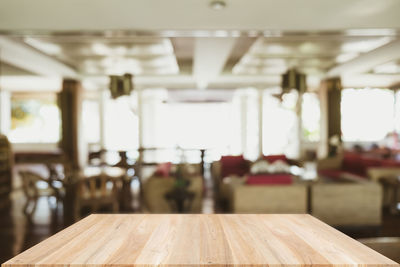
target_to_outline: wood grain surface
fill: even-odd
[[[154,266],[158,265],[181,266],[198,266],[202,265],[225,266],[309,266],[313,265],[324,266],[371,266],[399,267],[398,264],[356,241],[309,215],[284,215],[280,214],[258,215],[156,215],[141,214],[143,215],[92,215],[71,226],[6,262],[2,267],[43,266],[126,266]]]

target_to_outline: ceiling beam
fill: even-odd
[[[5,62],[11,65],[35,74],[43,76],[58,76],[70,78],[76,78],[78,75],[76,71],[72,68],[63,63],[48,56],[23,43],[4,36],[0,36],[0,60]]]
[[[343,88],[362,88],[366,87],[385,88],[389,88],[396,89],[400,88],[399,84],[400,78],[399,74],[388,75],[384,74],[355,74],[351,75],[345,75],[341,77],[341,83]]]
[[[400,58],[400,39],[398,39],[364,54],[359,56],[354,59],[334,67],[327,72],[327,77],[335,77],[352,74],[356,74],[365,73],[370,71],[377,66]]]
[[[229,59],[224,68],[223,73],[232,73],[232,70],[235,65],[241,60],[241,58],[247,54],[249,50],[257,39],[256,37],[238,37],[235,46],[231,55]]]
[[[219,76],[209,84],[208,88],[213,89],[234,89],[246,87],[268,88],[280,86],[281,80],[281,75],[228,75],[224,74]],[[161,88],[174,89],[197,89],[195,78],[191,75],[187,74],[185,75],[165,75],[161,76],[157,75],[146,75],[135,76],[133,79],[135,89]],[[96,76],[82,76],[84,88],[86,88],[85,83],[89,82],[96,85],[99,88],[106,88],[109,83],[109,78],[105,76],[100,75]]]
[[[24,76],[22,75],[18,76],[1,76],[1,91],[20,92],[26,92],[30,91],[37,92],[57,92],[61,91],[62,81],[61,77],[53,77],[31,76]]]
[[[234,89],[251,87],[268,89],[275,88],[280,88],[281,80],[281,75],[226,75],[221,75],[208,85],[210,89]],[[59,91],[61,88],[61,77],[17,76],[1,76],[1,89],[7,91]],[[196,89],[196,84],[192,75],[168,75],[156,76],[134,76],[134,85],[135,89],[161,88],[174,89]],[[346,75],[342,77],[342,85],[346,88],[363,88],[367,86],[379,88],[400,88],[398,81],[400,81],[400,75],[364,74],[358,75]],[[83,88],[94,90],[107,88],[110,78],[100,75],[98,76],[82,76]],[[308,86],[312,88],[317,89],[320,82],[319,78],[312,79],[310,75],[307,79]]]
[[[195,43],[194,51],[193,68],[193,75],[197,85],[197,87],[202,89],[206,88],[208,84],[218,77],[222,71],[226,63],[230,56],[232,50],[236,42],[236,38],[231,37],[227,38],[219,38],[196,38]]]

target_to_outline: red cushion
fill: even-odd
[[[400,167],[400,161],[392,160],[382,160],[382,162],[381,166],[384,167]]]
[[[158,163],[155,173],[156,176],[167,177],[168,177],[172,166],[172,164],[171,162],[168,162],[159,164]]]
[[[351,173],[352,173],[360,175],[364,175],[365,169],[363,165],[361,155],[354,153],[345,153],[343,160],[342,169]]]
[[[322,176],[329,178],[338,179],[342,177],[342,175],[346,172],[339,170],[330,169],[326,169],[324,170],[319,170],[318,173]]]
[[[350,172],[338,170],[320,170],[319,173],[323,178],[326,178],[331,179],[337,181],[341,180],[345,181],[349,181],[349,179],[366,179],[366,176],[361,176]]]
[[[248,173],[249,171],[249,165],[246,161],[242,155],[238,156],[222,156],[220,161],[221,163],[221,174],[222,178],[226,177],[230,175],[235,175],[242,176]]]
[[[287,157],[285,156],[287,155],[282,154],[280,155],[270,155],[264,156],[262,157],[270,163],[272,163],[278,160],[279,160],[283,161],[287,163],[288,161]]]
[[[380,167],[382,165],[382,161],[381,159],[365,157],[362,157],[361,161],[362,167],[363,165],[362,173],[363,175],[367,175],[367,169],[371,167]]]
[[[260,175],[249,175],[247,178],[246,184],[251,185],[273,185],[292,184],[293,180],[292,175],[288,174],[262,174]]]

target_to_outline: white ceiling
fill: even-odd
[[[256,30],[319,31],[336,30],[381,28],[400,29],[400,1],[396,0],[281,0],[226,0],[227,5],[225,9],[219,11],[211,9],[209,0],[77,0],[1,0],[0,5],[0,29],[5,31],[26,30],[61,31],[124,30],[152,31],[167,30]]]
[[[169,38],[148,38],[144,37],[140,38],[101,38],[80,36],[70,37],[59,37],[49,36],[47,37],[30,37],[16,38],[21,41],[38,50],[60,61],[73,67],[82,75],[121,75],[125,73],[131,73],[135,75],[162,75],[167,74],[171,75],[179,73],[179,68],[177,64],[173,46]]]
[[[279,0],[226,0],[226,8],[218,11],[210,8],[210,0],[34,0],[0,0],[0,59],[7,63],[2,75],[11,76],[23,74],[22,70],[42,76],[79,78],[103,86],[108,85],[107,74],[134,73],[137,87],[198,88],[208,86],[208,88],[275,87],[280,85],[281,74],[291,67],[295,67],[307,74],[309,87],[317,88],[320,80],[326,77],[341,76],[346,87],[370,86],[387,87],[400,83],[400,0]],[[3,77],[2,87],[7,88],[7,83],[16,79]]]
[[[259,38],[233,69],[234,74],[276,74],[281,75],[290,68],[296,68],[300,71],[308,75],[318,75],[322,76],[331,68],[335,66],[349,61],[365,53],[367,53],[394,40],[394,37],[368,36],[341,36],[319,35],[309,36],[300,35],[296,36],[267,37]]]
[[[34,74],[30,72],[19,68],[5,63],[3,62],[1,62],[0,73],[0,75],[5,76],[25,76],[34,75]],[[1,56],[1,52],[0,54]]]
[[[400,39],[394,36],[350,36],[343,34],[315,34],[311,36],[304,34],[291,34],[277,37],[203,38],[177,37],[173,38],[157,37],[98,37],[74,35],[50,35],[46,36],[34,35],[15,37],[0,36],[0,46],[2,50],[1,60],[7,62],[7,71],[2,74],[10,76],[22,74],[16,69],[23,69],[41,76],[73,77],[90,81],[104,88],[108,83],[107,77],[111,74],[133,73],[135,77],[135,85],[142,88],[163,87],[175,89],[194,88],[236,88],[252,86],[259,87],[275,87],[280,85],[281,76],[289,67],[295,67],[306,74],[308,86],[314,89],[318,87],[320,80],[328,75],[345,77],[343,84],[348,87],[369,86],[388,87],[400,83],[400,70],[399,66],[400,54]],[[16,80],[2,78],[3,88],[8,87],[3,83]]]

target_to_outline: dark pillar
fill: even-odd
[[[331,78],[322,82],[321,91],[321,143],[323,147],[323,155],[331,157],[336,156],[338,152],[338,148],[341,144],[341,93],[342,87],[340,78]]]
[[[83,141],[83,136],[81,132],[81,125],[82,89],[79,81],[68,79],[64,79],[62,86],[62,90],[59,94],[59,103],[61,114],[62,135],[60,145],[65,157],[65,162],[64,166],[66,175],[64,184],[65,188],[64,206],[63,210],[64,216],[64,224],[67,226],[73,223],[73,216],[74,204],[76,193],[76,174],[81,167],[84,167],[85,157],[86,148]]]
[[[62,90],[59,94],[59,103],[61,112],[62,132],[60,147],[63,151],[68,163],[69,167],[73,170],[79,169],[82,165],[83,160],[82,156],[83,150],[87,151],[82,145],[82,137],[80,124],[81,118],[81,93],[82,89],[79,81],[69,79],[65,79],[62,86]]]

